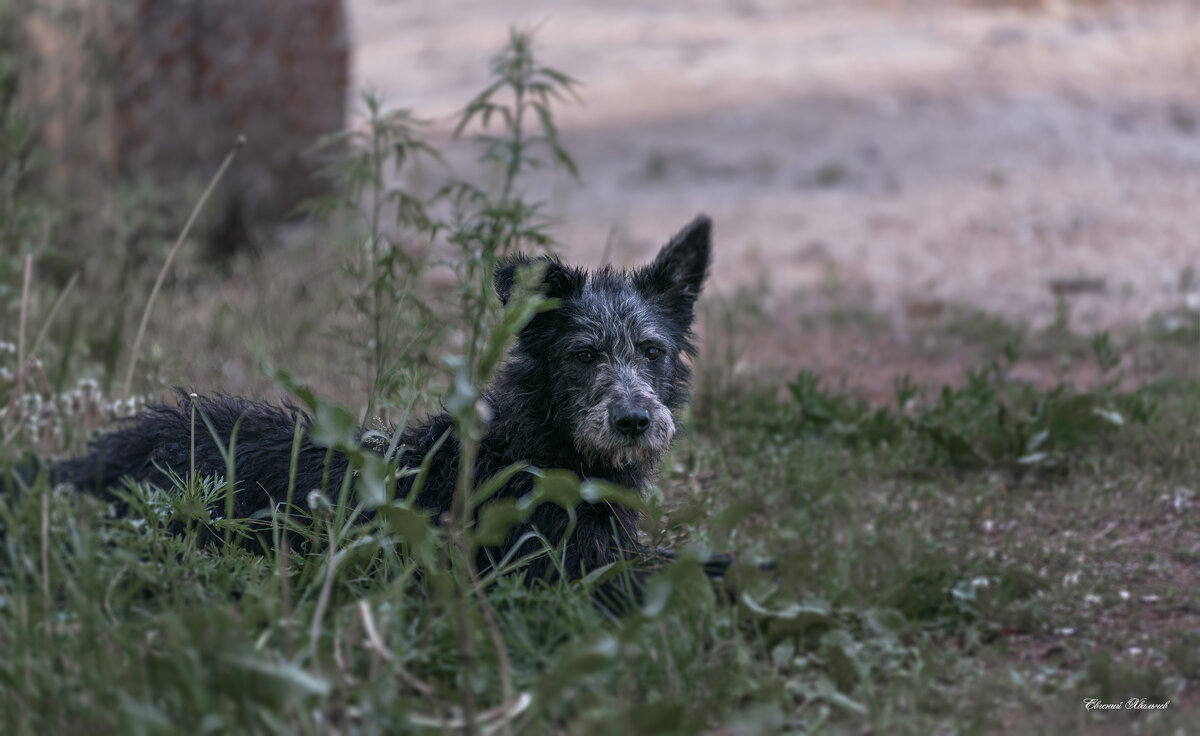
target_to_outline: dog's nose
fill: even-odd
[[[617,431],[629,438],[635,438],[643,434],[649,426],[650,422],[649,414],[645,409],[630,405],[620,405],[613,408],[610,415],[613,425]]]

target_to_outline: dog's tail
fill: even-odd
[[[29,454],[16,459],[10,463],[0,463],[0,491],[9,494],[18,487],[28,488],[34,485],[44,474],[49,477],[52,483],[55,481],[54,465],[37,456]]]
[[[91,441],[85,454],[58,462],[54,468],[55,479],[73,484],[77,489],[101,494],[106,490],[118,485],[126,478],[136,481],[150,481],[165,486],[171,473],[185,474],[190,466],[192,429],[187,395],[181,395],[180,405],[155,405],[148,407],[136,416],[119,420],[114,429],[98,436]],[[207,430],[200,420],[197,435],[201,439],[201,458],[205,457]],[[200,404],[213,400],[201,399]]]
[[[226,395],[200,396],[180,391],[178,405],[153,405],[92,441],[85,455],[59,462],[54,469],[57,480],[74,484],[80,490],[101,493],[127,481],[146,482],[168,489],[176,478],[186,478],[194,469],[196,476],[227,476],[229,457],[234,463],[238,515],[247,515],[283,498],[287,491],[294,438],[299,424],[302,438],[295,479],[297,492],[303,493],[324,483],[336,488],[345,473],[345,459],[339,455],[331,457],[326,448],[314,446],[308,438],[311,419],[292,405],[279,406]]]

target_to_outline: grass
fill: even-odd
[[[497,579],[487,592],[508,653],[516,731],[687,733],[727,726],[742,732],[1027,732],[1120,732],[1173,733],[1194,718],[1198,641],[1194,573],[1200,541],[1194,513],[1200,470],[1189,451],[1200,409],[1200,384],[1186,382],[1145,388],[1146,398],[1167,399],[1153,415],[1077,445],[1057,464],[1021,472],[1006,460],[962,468],[915,422],[899,421],[887,438],[855,437],[810,412],[818,387],[786,399],[752,384],[735,397],[707,397],[723,421],[703,423],[672,453],[652,502],[646,537],[669,540],[682,549],[735,550],[747,564],[763,556],[779,561],[775,575],[745,565],[735,570],[729,590],[714,590],[689,557],[663,571],[642,611],[613,620],[591,603],[591,583],[525,588],[510,576]],[[7,655],[0,665],[7,733],[162,732],[188,731],[385,732],[455,722],[458,689],[472,686],[482,715],[501,705],[498,660],[480,639],[472,681],[465,683],[448,605],[408,563],[388,559],[389,545],[358,535],[334,571],[326,554],[261,556],[172,531],[171,519],[208,519],[205,505],[171,493],[135,490],[140,513],[113,519],[99,503],[40,481],[3,492],[0,517],[7,536],[0,566],[0,636]],[[1166,712],[1088,713],[1081,703],[1091,697],[1110,702],[1140,697],[1172,704]],[[833,414],[859,417],[858,404],[835,393],[821,395]]]
[[[51,328],[42,355],[1,350],[4,447],[0,459],[0,725],[5,733],[391,733],[472,729],[479,733],[1183,733],[1195,719],[1200,671],[1200,527],[1195,520],[1200,467],[1194,457],[1200,405],[1195,342],[1150,332],[1117,336],[1031,336],[1038,357],[1059,350],[1096,365],[1087,382],[1025,383],[1012,375],[1026,329],[971,312],[927,328],[940,340],[974,342],[980,351],[961,379],[945,387],[897,381],[893,401],[868,403],[846,384],[831,389],[810,372],[793,373],[782,386],[734,370],[742,342],[758,320],[751,304],[711,296],[693,415],[647,499],[644,539],[682,552],[652,580],[643,606],[618,618],[593,604],[594,579],[528,588],[511,575],[480,578],[466,561],[474,535],[494,532],[461,522],[440,529],[402,502],[380,502],[372,522],[346,524],[362,510],[349,499],[312,506],[313,524],[301,528],[279,517],[254,520],[273,537],[266,555],[227,542],[251,531],[251,523],[220,518],[229,485],[224,478],[180,478],[173,489],[126,488],[120,515],[90,495],[52,485],[21,458],[77,450],[90,430],[137,404],[106,401],[100,384],[61,388],[84,375],[111,376],[112,351],[88,350],[96,335]],[[545,85],[570,79],[538,66],[519,33],[493,64],[494,84],[469,105],[463,120],[517,120],[478,139],[501,184],[492,191],[456,182],[433,201],[418,201],[382,174],[422,151],[417,118],[371,109],[367,138],[339,140],[351,153],[334,223],[317,238],[239,265],[228,281],[180,257],[148,324],[143,392],[160,391],[159,376],[204,387],[224,383],[234,360],[252,394],[291,392],[310,404],[328,443],[346,447],[368,485],[393,469],[357,447],[352,429],[363,412],[401,420],[442,395],[469,436],[476,393],[519,323],[488,302],[488,263],[511,248],[552,248],[549,223],[519,195],[535,153],[562,164]],[[30,296],[10,297],[2,308],[39,334],[56,309],[53,291],[36,279]],[[419,246],[436,238],[457,277],[442,295],[427,285],[430,263]],[[736,553],[739,563],[714,587],[699,564],[710,551]],[[1170,705],[1164,711],[1088,711],[1086,699],[1123,703],[1132,697]],[[586,489],[553,475],[542,492],[571,500]],[[130,321],[141,316],[151,279],[141,298],[110,305]],[[22,294],[25,271],[9,267],[6,295]],[[76,290],[102,307],[117,297],[80,286]],[[879,332],[887,321],[856,313],[851,321]],[[260,357],[304,377],[258,368]]]

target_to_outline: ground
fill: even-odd
[[[509,26],[535,26],[542,60],[580,79],[583,104],[563,108],[559,128],[583,175],[582,185],[561,174],[546,187],[572,260],[637,263],[699,210],[712,214],[718,230],[714,284],[725,292],[748,286],[764,308],[764,322],[743,354],[749,362],[791,372],[804,366],[884,394],[897,367],[943,381],[959,369],[943,350],[932,361],[909,343],[925,324],[965,307],[1042,327],[1059,318],[1061,298],[1077,331],[1138,327],[1200,307],[1194,207],[1200,188],[1200,7],[1190,3],[821,1],[753,0],[603,4],[536,1],[429,3],[349,0],[356,86],[377,89],[391,105],[412,108],[448,132],[454,112],[484,83],[481,60],[503,45]],[[828,310],[831,301],[883,316],[886,323],[868,331],[854,321],[833,333],[805,324],[801,317]]]

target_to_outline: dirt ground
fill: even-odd
[[[960,304],[1041,326],[1053,321],[1059,296],[1067,300],[1073,328],[1091,330],[1137,326],[1157,317],[1200,308],[1200,16],[1200,4],[1160,2],[923,2],[899,0],[674,0],[609,3],[459,0],[453,3],[348,0],[355,45],[355,85],[376,89],[392,106],[411,107],[448,133],[452,113],[485,83],[485,60],[503,45],[509,26],[535,26],[542,61],[581,79],[584,104],[560,110],[560,132],[583,172],[582,186],[563,175],[547,175],[542,192],[564,224],[558,231],[573,261],[637,263],[700,210],[714,217],[717,237],[714,284],[723,293],[747,285],[766,313],[758,356],[794,368],[816,346],[800,318],[834,299],[889,318],[888,342],[903,347],[915,325]],[[886,348],[867,361],[858,346],[823,345],[817,368],[828,373],[895,360]]]

